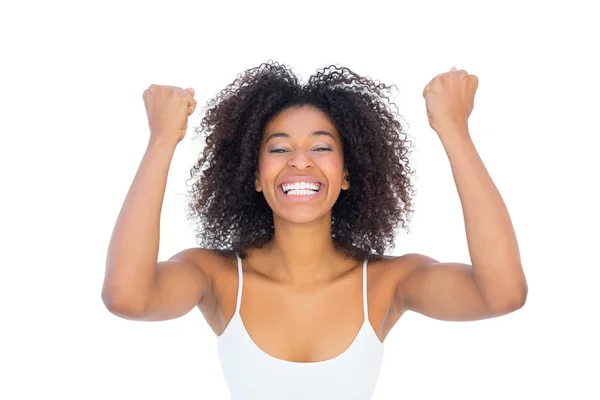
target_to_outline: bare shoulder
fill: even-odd
[[[378,256],[374,257],[369,263],[369,287],[373,289],[378,303],[378,307],[388,310],[399,310],[404,308],[404,305],[400,304],[399,289],[406,280],[415,272],[426,266],[437,262],[435,259],[418,253],[409,253],[401,255],[395,256],[390,255]]]
[[[208,272],[215,270],[223,263],[229,263],[233,260],[235,260],[235,256],[232,252],[196,247],[185,249],[173,255],[169,260],[179,260],[194,264],[200,268],[204,269]]]
[[[415,253],[408,253],[403,255],[395,256],[390,255],[378,256],[369,261],[369,268],[370,274],[376,282],[395,282],[396,285],[404,280],[413,272],[421,267],[437,262],[438,261],[426,255]]]
[[[237,295],[238,281],[237,258],[234,252],[202,248],[190,248],[182,251],[173,256],[173,257],[194,265],[205,275],[209,283],[208,289],[201,302],[197,304],[198,309],[201,311],[209,325],[217,335],[221,333],[226,325],[226,315],[234,312],[230,308],[235,306],[235,299]]]
[[[209,280],[212,286],[219,286],[220,281],[224,279],[229,279],[233,273],[237,274],[235,252],[195,247],[183,250],[172,256],[168,261],[182,261],[195,266],[204,273]]]
[[[432,258],[418,254],[411,253],[397,256],[375,256],[371,258],[368,264],[368,291],[369,313],[372,324],[376,329],[377,334],[381,341],[384,341],[388,334],[406,310],[401,298],[398,294],[398,289],[405,280],[420,266],[435,262]]]

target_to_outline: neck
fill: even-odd
[[[331,214],[319,220],[304,224],[294,223],[280,219],[274,216],[274,236],[266,248],[272,268],[269,275],[278,280],[287,281],[301,284],[326,280],[336,274],[335,266],[339,265],[340,255],[331,235]]]

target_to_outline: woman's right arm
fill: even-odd
[[[111,238],[107,255],[105,276],[102,291],[102,300],[109,311],[123,318],[139,320],[166,320],[184,315],[200,302],[209,289],[209,279],[197,261],[197,249],[185,250],[171,257],[168,261],[158,262],[160,219],[169,168],[176,147],[187,131],[187,119],[196,106],[193,89],[182,89],[174,87],[153,85],[143,93],[151,133],[149,142],[136,174],[118,216]]]

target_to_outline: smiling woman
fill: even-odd
[[[197,306],[218,338],[219,358],[233,399],[343,399],[368,400],[373,392],[383,357],[383,340],[407,309],[441,320],[471,320],[494,317],[514,311],[523,305],[528,291],[509,215],[470,138],[467,121],[473,107],[477,78],[455,68],[434,78],[424,89],[430,125],[440,137],[449,159],[462,204],[472,264],[442,263],[421,254],[387,257],[383,253],[394,245],[395,229],[409,226],[413,189],[408,158],[410,146],[389,97],[390,87],[360,76],[346,68],[330,67],[320,70],[303,85],[287,67],[270,62],[247,71],[210,101],[197,133],[206,135],[206,147],[191,172],[189,216],[197,220],[200,247],[183,250],[166,261],[157,261],[160,217],[169,166],[175,149],[187,130],[187,118],[195,110],[194,89],[152,85],[143,93],[151,132],[148,146],[116,223],[109,247],[102,297],[107,308],[120,317],[139,320],[163,320],[180,317]]]
[[[262,191],[267,202],[272,210],[274,219],[280,218],[298,223],[313,221],[322,218],[327,219],[326,223],[331,224],[329,217],[330,211],[338,198],[342,189],[346,191],[349,187],[347,172],[344,168],[342,139],[326,114],[313,107],[305,106],[289,108],[279,114],[268,123],[265,129],[265,139],[261,149],[256,177],[256,191]],[[282,134],[278,132],[291,132]]]
[[[313,218],[330,218],[331,233],[340,249],[359,260],[372,253],[382,254],[393,246],[397,226],[406,227],[412,209],[412,171],[409,165],[410,144],[389,98],[392,87],[360,76],[347,68],[331,66],[318,71],[303,85],[289,68],[275,63],[268,63],[247,71],[210,102],[206,114],[197,133],[207,135],[204,155],[194,167],[190,217],[200,223],[199,240],[205,247],[227,249],[244,256],[246,250],[267,243],[274,235],[275,219],[284,215],[298,222]],[[299,175],[310,177],[309,181],[319,180],[326,190],[319,197],[323,203],[318,207],[312,201],[288,211],[282,198],[277,197],[276,184]],[[237,182],[231,187],[222,182]]]

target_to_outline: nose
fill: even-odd
[[[313,163],[310,157],[302,150],[297,151],[293,152],[291,157],[289,158],[288,163],[289,166],[299,169],[304,169],[312,167]]]

